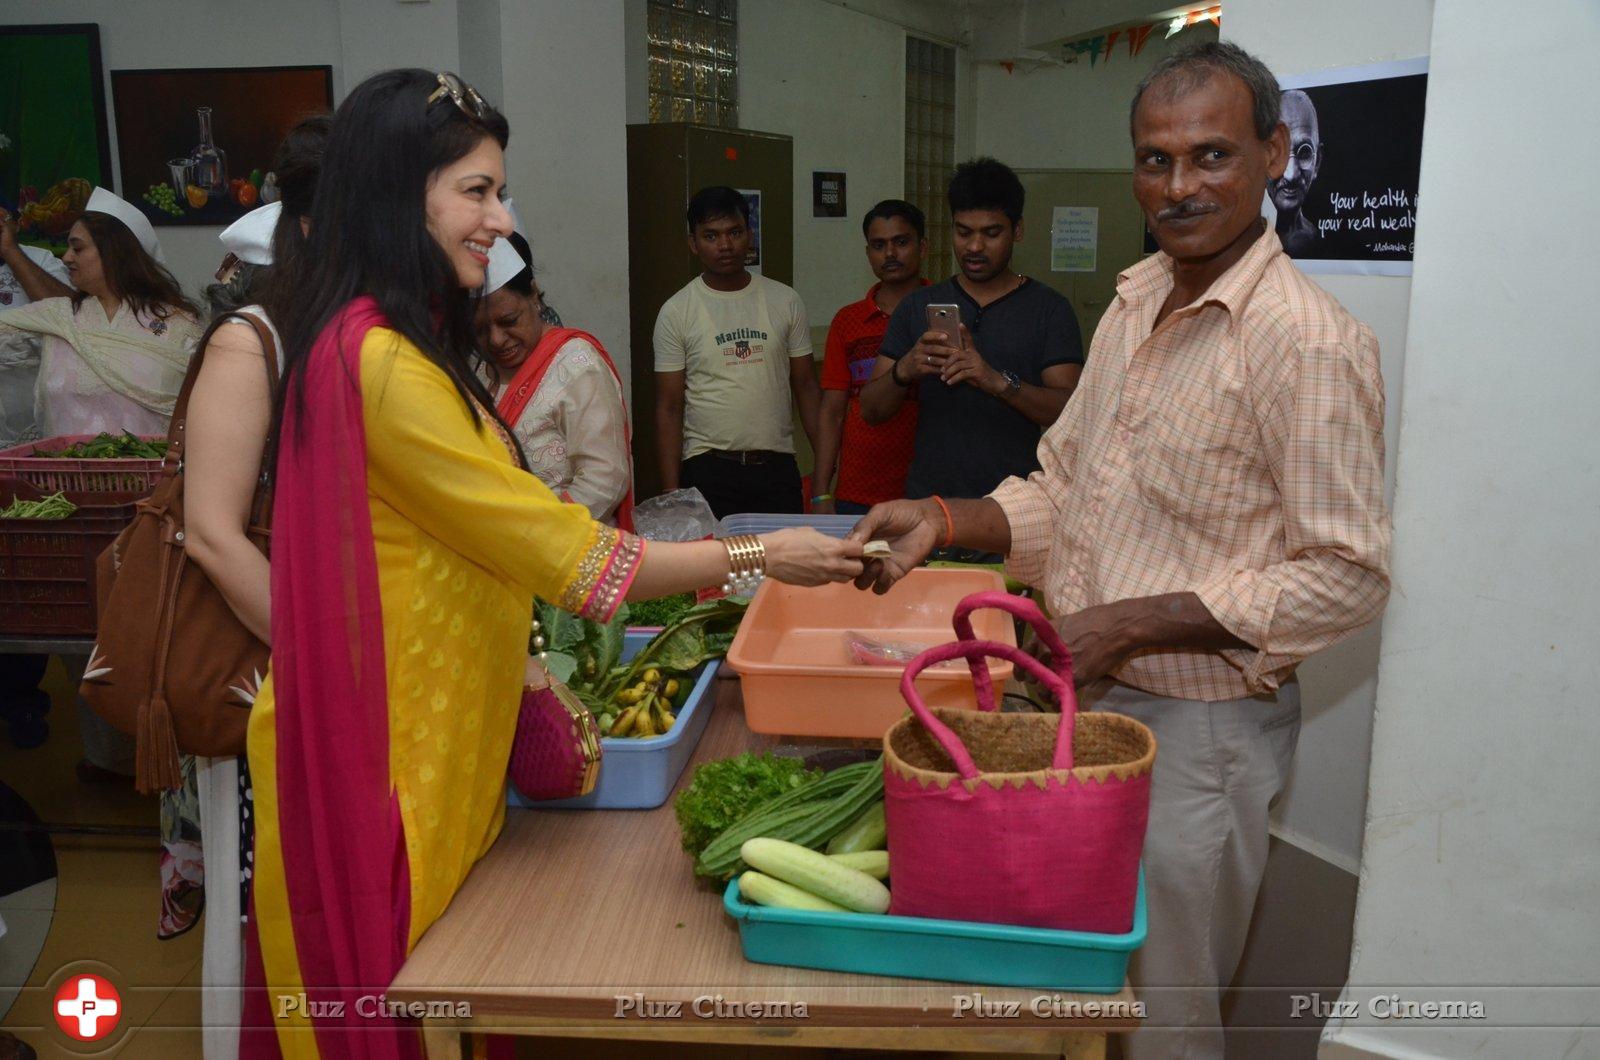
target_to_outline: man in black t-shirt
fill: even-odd
[[[872,379],[859,395],[863,417],[872,424],[892,417],[915,386],[920,404],[915,450],[905,487],[908,498],[984,496],[1009,476],[1025,476],[1039,469],[1036,451],[1043,430],[1054,423],[1076,385],[1084,360],[1080,331],[1070,303],[1056,291],[1009,269],[1015,242],[1021,238],[1024,189],[1012,169],[992,158],[978,158],[958,166],[948,191],[959,274],[904,296],[890,320]],[[926,306],[945,302],[960,308],[962,346],[955,348],[927,327]]]

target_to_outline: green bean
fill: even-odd
[[[39,500],[31,501],[15,498],[11,504],[0,511],[0,518],[50,519],[55,520],[65,519],[72,515],[77,509],[76,505],[66,499],[63,493],[59,492]]]

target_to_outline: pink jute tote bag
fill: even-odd
[[[885,806],[892,877],[890,914],[1117,934],[1131,930],[1157,741],[1138,720],[1108,712],[1078,712],[1069,650],[1032,602],[995,591],[968,597],[957,608],[954,625],[962,640],[928,649],[907,666],[900,688],[913,713],[891,727],[884,740]],[[1061,713],[1001,713],[984,659],[1004,657],[1039,680],[1060,703]],[[1054,671],[1014,646],[972,639],[971,610],[998,607],[1032,623],[1053,657]],[[968,660],[980,709],[928,708],[917,692],[914,679],[926,668],[954,659]]]

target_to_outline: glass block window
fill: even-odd
[[[649,116],[651,122],[690,122],[727,127],[738,126],[737,78],[738,74],[737,0],[647,0],[649,75]]]
[[[935,281],[950,276],[954,270],[949,214],[946,199],[947,186],[955,165],[956,49],[908,35],[906,41],[905,109],[905,198],[923,210],[927,219],[928,254],[924,263],[924,274]]]

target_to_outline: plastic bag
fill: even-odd
[[[650,540],[683,542],[700,540],[712,537],[716,527],[716,518],[709,505],[699,490],[691,487],[659,495],[637,504],[632,512],[637,535]]]
[[[849,631],[844,634],[847,648],[852,660],[855,664],[878,666],[904,666],[927,649],[927,645],[914,643],[883,640],[858,631]]]

